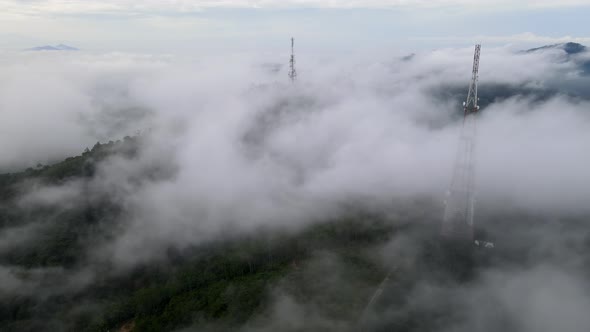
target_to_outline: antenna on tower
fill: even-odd
[[[295,67],[295,63],[294,44],[294,38],[291,38],[291,51],[292,51],[290,59],[290,69],[289,74],[288,74],[291,81],[293,84],[295,82],[297,75],[297,73]]]
[[[477,44],[475,47],[473,66],[472,73],[472,78],[470,83],[469,90],[466,102],[464,104],[464,116],[467,116],[469,114],[477,112],[479,110],[478,101],[479,101],[478,94],[478,76],[479,64],[481,45]]]
[[[474,182],[475,174],[474,156],[475,152],[476,130],[476,115],[479,110],[478,100],[478,76],[480,53],[481,45],[477,44],[475,47],[472,76],[466,101],[463,103],[464,113],[463,125],[459,142],[459,147],[453,173],[451,184],[447,194],[444,216],[441,231],[441,235],[446,238],[452,238],[466,240],[473,243],[473,225],[475,202]]]

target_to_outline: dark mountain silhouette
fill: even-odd
[[[55,46],[49,45],[39,46],[27,49],[27,51],[76,51],[80,49],[63,44],[60,44]]]
[[[581,44],[572,42],[564,43],[543,46],[526,50],[524,53],[529,53],[545,51],[546,50],[559,49],[563,50],[566,54],[570,55],[575,54],[582,53],[587,51],[587,47]]]

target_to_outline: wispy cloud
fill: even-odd
[[[424,41],[431,41],[452,43],[470,41],[478,41],[486,43],[501,44],[511,43],[528,44],[554,44],[570,42],[585,43],[590,43],[590,36],[564,36],[558,37],[538,35],[531,32],[526,32],[524,33],[509,35],[486,35],[464,36],[454,36],[432,37],[418,37],[410,38],[411,40]]]
[[[469,9],[476,9],[480,8],[494,9],[538,8],[574,6],[590,6],[590,0],[563,0],[558,2],[550,0],[526,0],[517,2],[506,0],[482,0],[478,1],[456,0],[429,1],[425,0],[288,0],[282,1],[266,0],[148,0],[139,2],[128,0],[81,1],[69,0],[31,0],[27,1],[13,0],[1,0],[0,5],[4,13],[25,15],[62,14],[124,14],[129,15],[150,13],[154,14],[198,12],[208,8],[250,8],[273,9],[308,8],[331,8],[335,9],[366,8],[434,8],[451,7]]]

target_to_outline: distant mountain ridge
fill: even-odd
[[[564,61],[562,62],[572,61],[580,69],[580,73],[584,76],[590,76],[590,60],[586,60],[582,57],[578,57],[577,55],[588,52],[588,48],[582,44],[571,42],[558,44],[548,45],[530,49],[520,52],[521,54],[525,54],[541,52],[548,50],[554,50],[556,49],[561,50],[565,53],[559,57],[558,61]]]
[[[587,51],[587,47],[581,44],[572,42],[567,42],[569,43],[564,43],[548,45],[530,49],[523,52],[530,53],[542,51],[552,49],[561,49],[569,55],[574,54],[582,53]]]
[[[47,45],[35,47],[27,49],[25,50],[30,51],[76,51],[80,49],[63,44],[60,44],[58,45],[53,46],[51,45]]]

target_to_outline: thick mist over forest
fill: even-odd
[[[228,323],[214,314],[185,313],[160,329],[272,331],[354,331],[357,318],[341,313],[362,312],[374,289],[390,270],[398,272],[420,260],[442,214],[444,196],[450,182],[471,71],[473,48],[445,48],[422,52],[345,57],[298,54],[298,79],[292,84],[287,78],[286,54],[218,57],[76,52],[0,52],[0,167],[2,171],[0,211],[0,291],[2,324],[13,330],[35,329],[48,313],[14,314],[22,302],[39,303],[38,308],[60,308],[61,315],[46,323],[56,330],[76,330],[93,325],[98,330],[138,324],[140,331],[151,325],[143,318],[161,312],[183,288],[175,286],[151,307],[130,313],[104,314],[113,300],[106,284],[119,282],[130,290],[171,284],[167,271],[179,271],[205,252],[236,253],[237,257],[267,257],[278,277],[255,292],[269,295],[250,316]],[[475,224],[497,243],[491,263],[477,270],[471,282],[459,284],[434,278],[436,271],[424,270],[398,278],[406,300],[365,315],[375,330],[493,331],[580,331],[589,326],[590,296],[587,222],[590,215],[590,99],[589,52],[568,53],[561,45],[522,53],[513,47],[483,47],[479,75],[481,112],[477,115],[476,182],[477,199]],[[35,246],[61,238],[76,244],[44,248]],[[244,269],[253,272],[258,259],[247,258]],[[59,302],[70,303],[82,300],[82,309]],[[338,302],[350,304],[350,309],[339,311]],[[434,318],[422,326],[421,315]],[[207,269],[195,268],[196,274],[206,275]]]

